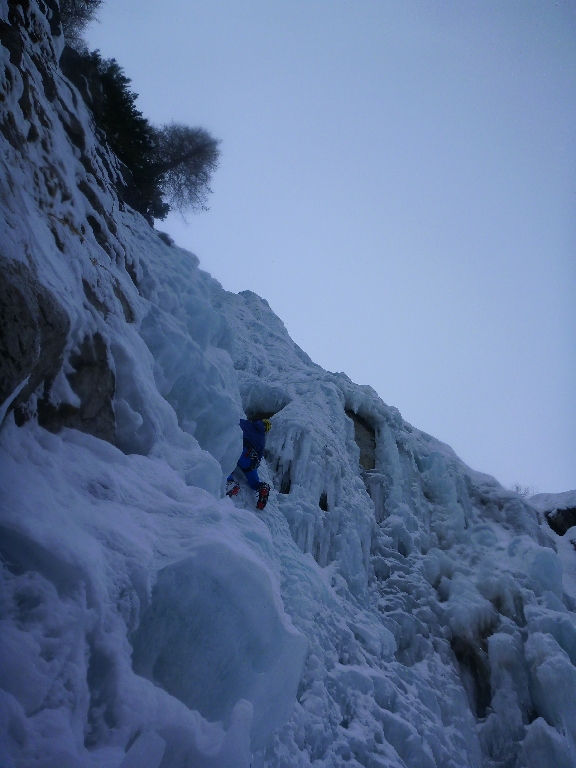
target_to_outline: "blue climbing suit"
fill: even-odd
[[[253,490],[258,491],[262,484],[258,475],[257,469],[263,456],[265,445],[266,429],[264,423],[260,420],[251,422],[251,421],[240,419],[240,426],[243,432],[243,451],[236,465],[245,473],[248,484]],[[233,479],[231,474],[227,480]]]

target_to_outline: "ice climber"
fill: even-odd
[[[267,433],[271,427],[270,419],[253,420],[253,421],[241,419],[239,423],[243,433],[243,451],[236,465],[244,472],[249,485],[257,494],[256,508],[262,511],[265,507],[270,493],[270,485],[260,480],[257,470],[263,456]],[[227,478],[226,495],[230,497],[236,496],[241,488],[232,475]]]

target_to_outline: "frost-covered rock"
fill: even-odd
[[[535,508],[544,514],[550,526],[554,532],[561,536],[565,534],[571,528],[576,527],[576,489],[562,493],[556,494],[538,494],[530,497],[529,501]]]
[[[79,94],[57,69],[62,43],[49,3],[0,3],[2,68],[0,116],[2,298],[0,403],[0,549],[3,571],[0,596],[0,761],[3,766],[88,766],[160,768],[270,768],[360,766],[372,768],[533,768],[576,765],[576,554],[569,537],[552,532],[535,497],[527,501],[462,463],[450,448],[408,424],[372,390],[316,366],[291,339],[266,302],[251,292],[230,294],[200,268],[197,258],[171,244],[117,198],[122,167],[98,140]],[[246,485],[234,501],[222,497],[223,478],[233,469],[241,448],[241,415],[272,418],[262,474],[274,490],[261,516]]]

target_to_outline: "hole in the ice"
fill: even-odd
[[[291,487],[291,479],[289,470],[285,472],[281,479],[280,486],[280,493],[286,495],[290,493]]]
[[[247,412],[247,418],[252,421],[266,419],[270,419],[275,416],[278,411],[255,411],[251,412]]]
[[[351,721],[348,717],[344,717],[340,723],[340,726],[345,729],[348,729],[350,725]]]
[[[350,409],[346,409],[345,413],[354,422],[354,432],[355,440],[360,450],[360,466],[367,470],[375,469],[375,458],[376,440],[374,427],[362,417]]]
[[[460,676],[472,710],[478,719],[485,719],[491,700],[490,677],[490,669],[487,654],[476,645],[460,637],[454,637],[451,642],[451,646],[460,668]]]
[[[563,536],[571,527],[576,526],[576,507],[570,507],[572,508],[558,509],[546,514],[546,519],[551,529],[558,535]]]
[[[328,510],[328,504],[327,495],[325,492],[321,494],[319,501],[319,506],[322,511],[327,512]]]
[[[443,603],[447,602],[449,598],[450,592],[449,586],[445,583],[441,582],[441,583],[437,589],[438,599],[438,603]]]
[[[404,557],[407,557],[409,553],[408,549],[406,545],[403,541],[399,541],[397,547],[397,549],[398,553]]]
[[[102,736],[117,725],[113,709],[113,704],[116,693],[116,675],[112,660],[103,652],[92,646],[87,673],[87,682],[90,693],[90,703],[88,715],[88,728],[84,742],[86,748],[94,746],[101,740]]]
[[[289,495],[291,488],[291,480],[290,463],[287,467],[281,466],[281,459],[268,451],[265,451],[265,457],[274,474],[274,487],[282,494]]]

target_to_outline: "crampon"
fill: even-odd
[[[258,510],[263,510],[267,503],[270,492],[270,487],[268,483],[263,482],[257,492],[257,499],[256,506]]]
[[[239,484],[234,480],[228,480],[226,486],[226,496],[231,497],[238,495],[240,488]]]

